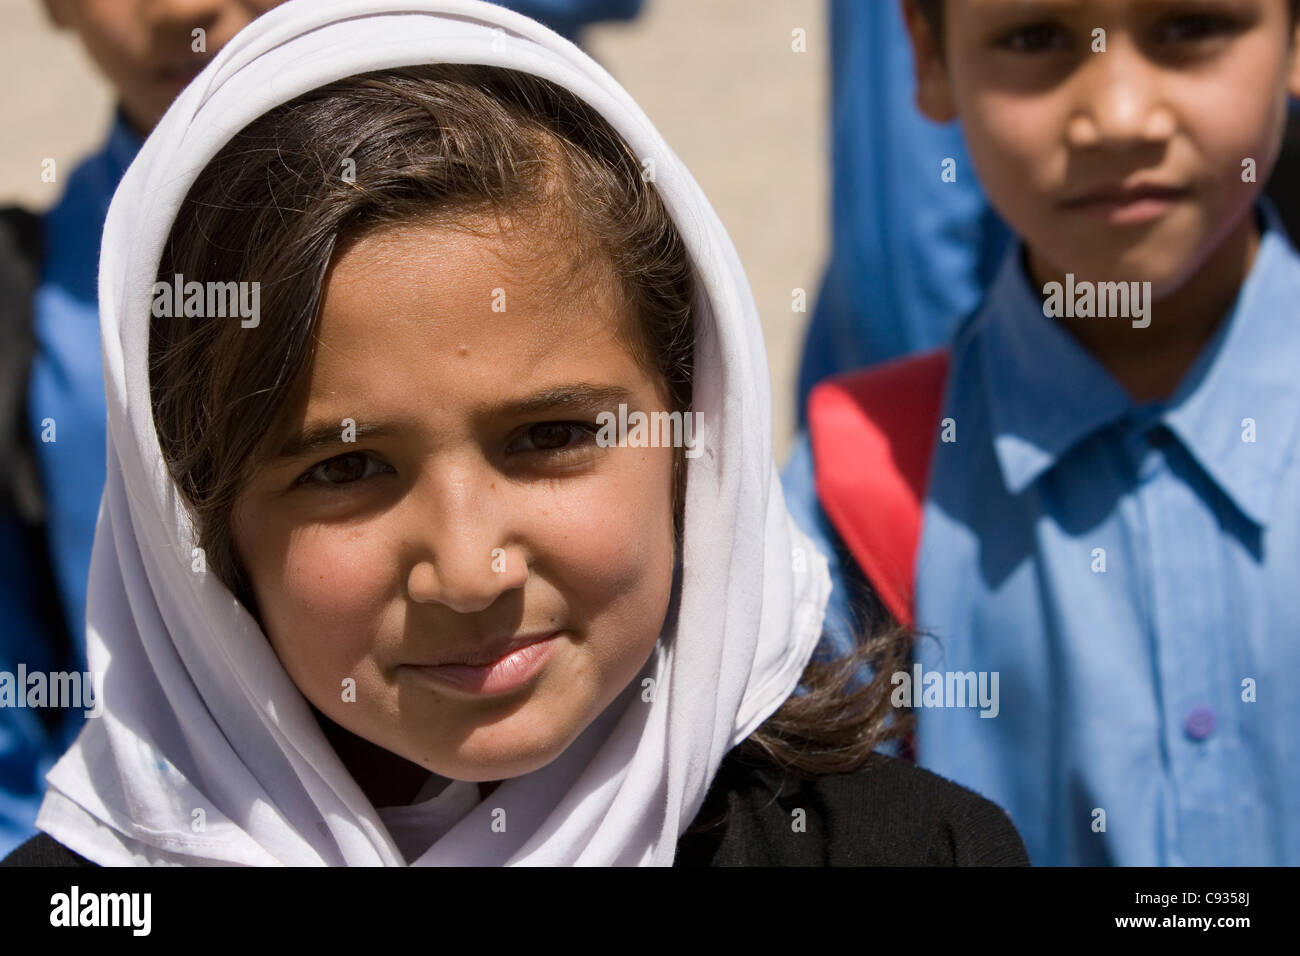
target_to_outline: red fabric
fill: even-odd
[[[827,380],[811,390],[808,415],[817,491],[822,508],[894,618],[910,629],[913,625],[914,572],[921,531],[922,508],[948,367],[947,349],[907,357]]]

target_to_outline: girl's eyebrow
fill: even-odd
[[[632,392],[620,386],[574,384],[555,387],[515,400],[492,406],[484,411],[487,416],[521,417],[546,412],[606,410],[616,412],[618,405],[629,401]],[[273,462],[288,461],[343,444],[353,444],[343,440],[342,418],[336,420],[317,420],[306,425],[301,432],[285,441],[273,458]],[[402,426],[394,422],[361,420],[355,424],[355,439],[382,437],[399,432]]]
[[[570,409],[607,409],[615,412],[619,403],[627,403],[631,395],[629,390],[620,386],[601,386],[585,384],[574,384],[554,387],[524,398],[506,403],[493,409],[493,413],[511,416],[521,416],[546,411]]]
[[[281,447],[272,460],[274,462],[286,461],[304,456],[337,445],[344,444],[342,418],[337,423],[332,421],[318,421],[307,425],[300,434],[290,437]],[[394,426],[380,422],[362,422],[355,424],[355,438],[380,437],[391,433],[395,430]]]

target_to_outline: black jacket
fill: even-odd
[[[1028,866],[1027,850],[1010,819],[1000,807],[961,786],[897,758],[875,755],[856,772],[803,778],[765,766],[744,764],[734,751],[724,761],[697,818],[678,843],[675,866]],[[726,823],[711,828],[707,825],[727,810]]]
[[[803,779],[768,767],[745,764],[734,751],[723,762],[696,820],[678,843],[674,866],[1023,866],[1029,863],[1024,844],[1005,812],[991,802],[951,782],[896,758],[876,756],[861,771]],[[42,832],[15,849],[0,866],[95,866]],[[726,821],[714,825],[725,813]]]

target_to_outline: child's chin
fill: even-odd
[[[542,769],[556,759],[562,750],[547,755],[540,759],[520,759],[507,755],[485,755],[482,759],[467,761],[460,759],[450,762],[441,769],[435,768],[434,772],[451,779],[477,783],[505,780],[526,775]]]
[[[1094,281],[1120,280],[1150,282],[1154,295],[1158,298],[1174,292],[1192,276],[1212,251],[1203,222],[1183,216],[1172,216],[1166,221],[1153,224],[1147,229],[1133,231],[1128,236],[1116,230],[1114,236],[1104,236],[1092,244],[1093,254],[1080,264],[1076,274],[1087,272]]]
[[[491,743],[459,747],[456,753],[434,755],[429,765],[438,774],[454,779],[472,782],[499,781],[532,773],[547,766],[564,752],[570,740],[559,735],[546,734],[544,739],[521,740],[517,735],[511,737],[507,746],[495,746]]]
[[[1165,242],[1162,237],[1151,236],[1143,241],[1126,245],[1093,243],[1089,246],[1077,245],[1058,260],[1049,253],[1044,257],[1047,262],[1060,261],[1060,272],[1072,275],[1076,282],[1085,281],[1096,283],[1120,281],[1150,282],[1153,297],[1158,299],[1177,290],[1194,274],[1204,257],[1194,244],[1181,241]]]

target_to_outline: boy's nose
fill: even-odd
[[[461,614],[485,610],[505,592],[522,587],[528,578],[527,560],[521,549],[509,541],[506,517],[508,504],[490,480],[478,480],[464,474],[442,476],[411,492],[412,498],[419,498],[410,515],[418,530],[411,536],[417,547],[407,573],[407,589],[412,601],[439,603]]]
[[[1163,142],[1173,135],[1176,125],[1175,113],[1164,98],[1159,72],[1140,55],[1118,45],[1105,52],[1093,54],[1094,60],[1079,76],[1078,106],[1068,120],[1067,137],[1071,146],[1076,148],[1105,147],[1120,149]]]

